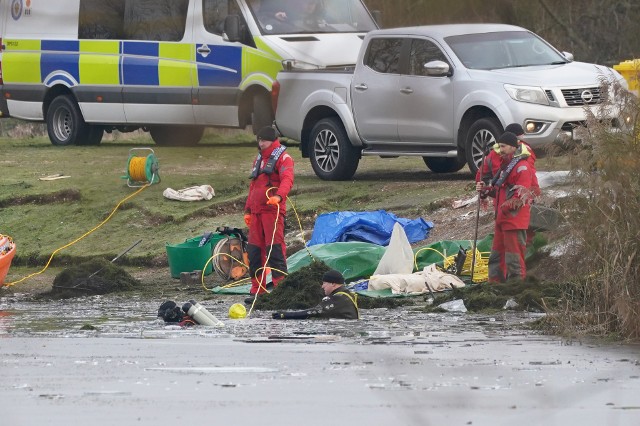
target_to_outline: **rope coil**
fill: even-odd
[[[146,185],[154,184],[160,182],[159,170],[159,166],[157,158],[151,148],[131,148],[125,172],[127,175],[122,177],[127,180],[128,187],[140,187]],[[150,151],[150,153],[144,157],[137,157],[133,151]]]

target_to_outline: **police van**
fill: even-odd
[[[55,145],[95,145],[101,142],[104,132],[144,129],[158,145],[196,145],[207,126],[237,128],[253,125],[254,131],[273,122],[270,88],[284,60],[293,67],[312,68],[342,67],[354,64],[365,32],[378,28],[376,22],[361,0],[0,0],[0,84],[2,88],[0,110],[1,116],[46,123],[50,140]]]

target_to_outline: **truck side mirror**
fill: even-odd
[[[239,15],[229,15],[225,18],[224,25],[224,31],[226,35],[227,40],[231,42],[241,42],[241,21]]]
[[[435,76],[440,77],[445,76],[449,76],[453,73],[450,73],[450,66],[445,62],[437,60],[428,62],[423,66],[426,71],[426,75],[431,76]]]
[[[562,53],[565,58],[570,62],[572,62],[574,61],[574,57],[572,53],[564,51]]]
[[[379,28],[382,28],[382,14],[380,10],[372,10],[371,13],[372,16]]]

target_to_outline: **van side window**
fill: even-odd
[[[180,41],[184,37],[189,0],[127,0],[126,3],[124,19],[124,30],[125,34],[124,39],[135,40],[170,41]]]
[[[80,0],[78,38],[81,39],[105,39],[118,40],[123,38],[124,34],[124,20],[125,0]]]
[[[80,0],[78,38],[83,39],[141,40],[162,41],[180,41],[184,37],[189,0]]]
[[[403,39],[399,38],[391,38],[387,39],[383,38],[378,38],[370,40],[368,51],[365,60],[365,65],[377,72],[384,73],[398,73],[402,43],[403,43]]]
[[[423,76],[427,75],[424,65],[429,62],[438,60],[447,63],[449,63],[444,54],[439,47],[429,40],[419,39],[413,39],[411,42],[411,47],[409,59],[409,75]]]
[[[203,15],[205,28],[208,32],[213,34],[222,35],[224,31],[224,23],[225,19],[229,14],[229,0],[203,0]]]
[[[236,0],[203,0],[203,10],[204,28],[210,33],[223,36],[225,20],[229,15],[236,15],[240,17],[241,21],[242,43],[254,47],[256,46],[246,24],[242,13]]]

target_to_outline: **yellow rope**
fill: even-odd
[[[129,164],[129,175],[133,181],[140,182],[147,182],[146,169],[146,165],[147,157],[132,157]]]
[[[49,259],[43,269],[38,272],[29,275],[19,280],[5,284],[5,286],[9,287],[24,281],[32,277],[43,273],[49,266],[54,256],[60,251],[71,246],[81,240],[95,231],[101,227],[111,219],[111,218],[123,203],[127,201],[137,195],[151,184],[146,184],[140,188],[120,201],[111,212],[106,219],[104,219],[101,223],[90,230],[84,234],[80,237],[65,245],[57,249],[51,254]]]

